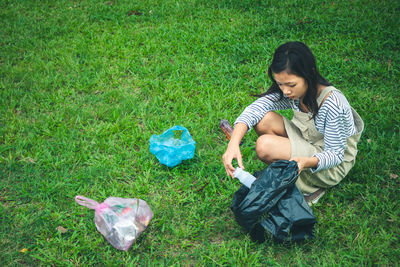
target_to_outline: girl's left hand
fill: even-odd
[[[298,165],[299,170],[299,174],[300,174],[304,167],[305,166],[304,159],[303,157],[293,157],[295,158],[291,158],[290,161],[296,161]]]
[[[299,175],[303,169],[306,168],[315,168],[318,164],[318,158],[314,157],[295,157],[290,159],[291,162],[292,160],[297,162],[299,170]]]

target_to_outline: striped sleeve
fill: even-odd
[[[322,170],[331,168],[340,164],[344,158],[344,153],[347,143],[347,138],[355,133],[355,128],[351,108],[344,96],[338,92],[333,92],[326,100],[321,107],[318,113],[318,118],[315,119],[317,129],[324,135],[324,151],[313,155],[319,159],[318,167],[311,169],[312,173]]]
[[[236,120],[234,124],[235,125],[240,122],[245,123],[250,131],[253,127],[263,118],[267,112],[275,110],[282,110],[291,108],[290,102],[288,98],[284,96],[281,100],[278,93],[274,93],[276,94],[272,94],[258,98],[258,99],[244,109],[244,110]]]

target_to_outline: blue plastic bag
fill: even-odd
[[[192,138],[188,130],[184,127],[176,125],[158,136],[156,135],[152,135],[149,141],[150,143],[150,152],[156,156],[160,163],[165,165],[169,167],[174,167],[182,162],[182,160],[185,160],[193,158],[195,150],[195,146],[196,142]],[[180,139],[174,138],[174,131],[182,131]]]

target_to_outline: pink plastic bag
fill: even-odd
[[[140,199],[135,198],[131,199],[114,197],[109,197],[101,204],[91,199],[81,196],[76,196],[75,200],[78,204],[95,210],[95,223],[98,230],[106,239],[114,247],[121,250],[127,251],[132,244],[146,228],[153,216],[153,212],[145,201]]]

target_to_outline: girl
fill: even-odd
[[[259,136],[256,143],[256,154],[263,162],[268,163],[278,160],[293,160],[297,162],[300,172],[296,185],[305,194],[313,195],[316,202],[323,193],[324,189],[338,184],[354,165],[357,152],[357,144],[364,127],[363,121],[357,113],[350,105],[344,95],[319,74],[315,59],[308,46],[300,42],[289,42],[282,45],[275,51],[272,62],[267,73],[274,84],[253,103],[247,107],[235,121],[232,135],[226,151],[222,157],[224,166],[227,174],[232,177],[235,169],[232,164],[232,160],[236,159],[240,168],[244,169],[239,145],[246,132],[253,128]],[[273,110],[293,109],[294,115],[290,121]]]

